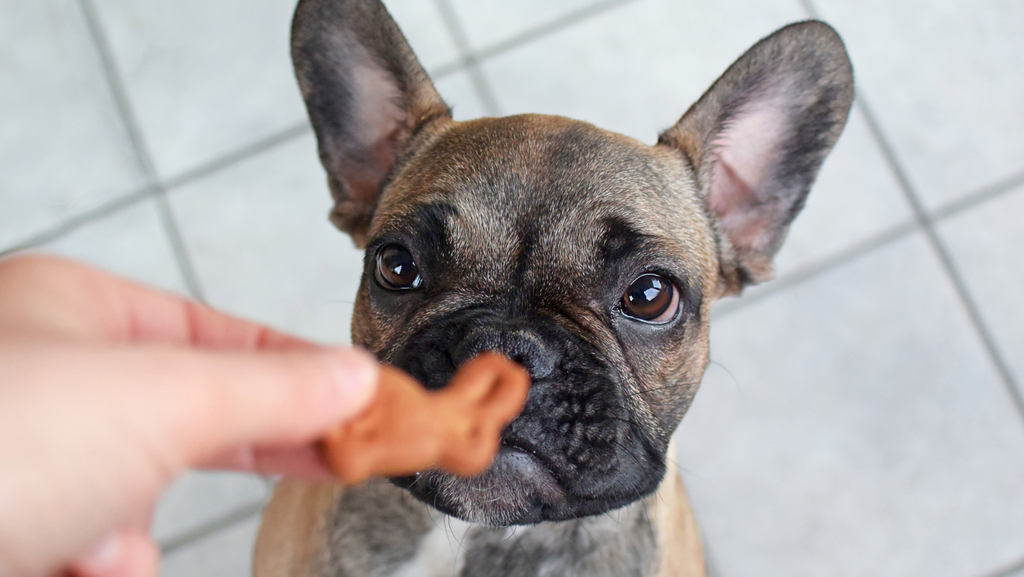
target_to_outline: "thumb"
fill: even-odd
[[[289,448],[307,444],[334,426],[357,415],[369,404],[375,394],[378,369],[376,361],[365,352],[350,347],[280,351],[230,351],[162,350],[150,351],[146,363],[151,374],[161,375],[160,399],[151,405],[159,415],[160,430],[152,430],[154,443],[162,439],[174,445],[168,448],[180,467],[203,466],[224,453],[240,449]]]
[[[64,573],[73,577],[156,577],[158,573],[159,557],[159,549],[150,537],[142,532],[125,532],[111,535],[94,548],[73,563],[70,571]]]

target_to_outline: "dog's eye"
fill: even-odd
[[[382,287],[393,290],[404,290],[418,288],[422,281],[416,264],[410,252],[403,246],[396,244],[389,244],[380,249],[377,254],[375,278]]]
[[[678,293],[672,282],[661,276],[653,274],[644,274],[633,281],[623,297],[621,306],[624,314],[632,318],[646,322],[655,323],[665,323],[673,319],[677,311],[679,302]]]

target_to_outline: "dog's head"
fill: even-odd
[[[302,0],[293,27],[293,58],[336,204],[331,220],[367,249],[353,324],[353,341],[414,375],[429,387],[443,387],[459,365],[483,350],[497,350],[527,366],[534,381],[525,409],[503,432],[504,447],[489,472],[467,480],[436,471],[394,480],[421,500],[459,518],[494,525],[520,524],[597,514],[625,505],[655,490],[663,477],[669,438],[691,402],[708,360],[708,319],[713,300],[771,276],[771,262],[821,165],[845,124],[853,93],[851,68],[840,38],[825,23],[807,22],[788,26],[751,47],[653,147],[569,118],[534,115],[456,122],[383,6],[376,0]]]

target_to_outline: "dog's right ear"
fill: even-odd
[[[292,57],[298,81],[317,138],[321,160],[328,174],[329,185],[335,202],[330,221],[349,234],[361,248],[382,187],[394,170],[412,136],[426,124],[436,119],[451,116],[450,110],[440,97],[394,21],[379,0],[301,0],[297,7],[292,27]]]

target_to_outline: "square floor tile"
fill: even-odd
[[[698,520],[723,575],[757,577],[802,575],[975,577],[1024,557],[1024,424],[995,373],[958,300],[924,238],[916,234],[712,323],[710,370],[678,433],[680,466],[695,504]]]
[[[0,9],[0,168],[0,250],[48,229],[69,216],[80,213],[142,186],[143,179],[106,81],[100,61],[78,2],[71,0],[1,0]]]
[[[290,63],[288,37],[294,0],[224,0],[216,2],[201,0],[96,0],[96,4],[145,140],[161,177],[172,176],[304,121],[305,113]]]
[[[176,480],[162,495],[156,509],[151,530],[154,538],[160,543],[179,537],[206,524],[217,521],[244,508],[262,504],[269,496],[268,484],[260,477],[241,473],[219,472],[190,472]]]
[[[421,64],[428,72],[438,67],[452,64],[459,59],[459,54],[456,46],[450,35],[434,0],[386,0],[385,5],[409,43]]]
[[[440,95],[451,108],[453,113],[453,118],[460,121],[480,118],[488,115],[477,93],[467,72],[459,71],[452,74],[446,75],[435,82],[435,86]]]
[[[187,291],[170,243],[160,219],[155,201],[151,199],[146,199],[113,214],[81,226],[64,236],[39,247],[33,251],[65,256],[140,282],[186,296]]]
[[[727,0],[711,3],[680,2],[676,0],[642,0],[613,9],[564,30],[485,61],[483,69],[493,85],[498,102],[506,113],[548,113],[576,118],[654,144],[660,131],[673,125],[729,65],[754,43],[779,27],[805,17],[796,3],[790,0]]]
[[[1020,255],[1024,242],[1024,229],[1020,224],[1024,218],[1024,186],[1009,194],[946,220],[937,227],[943,237],[983,319],[994,335],[1003,357],[1012,369],[1018,385],[1024,387],[1024,302],[1024,258]]]
[[[250,519],[224,530],[196,543],[165,556],[162,560],[160,570],[161,577],[252,577],[252,560],[255,541],[259,526],[259,515]]]
[[[943,205],[962,195],[1024,170],[1024,116],[1019,109],[1024,97],[1024,3],[1014,0],[980,0],[969,2],[936,2],[925,0],[871,0],[860,2],[837,0],[814,0],[824,18],[837,27],[851,52],[861,92],[867,97],[925,203],[931,207]]]
[[[362,274],[362,252],[356,249],[350,239],[327,222],[331,203],[324,170],[320,166],[314,137],[308,133],[290,142],[261,154],[224,171],[171,193],[170,202],[207,300],[217,308],[322,342],[337,343],[349,341],[352,303]]]
[[[512,2],[501,0],[443,0],[450,1],[465,32],[472,49],[477,50],[485,49],[522,34],[588,8],[610,4],[605,0],[560,0],[556,2],[544,0],[519,0]]]

